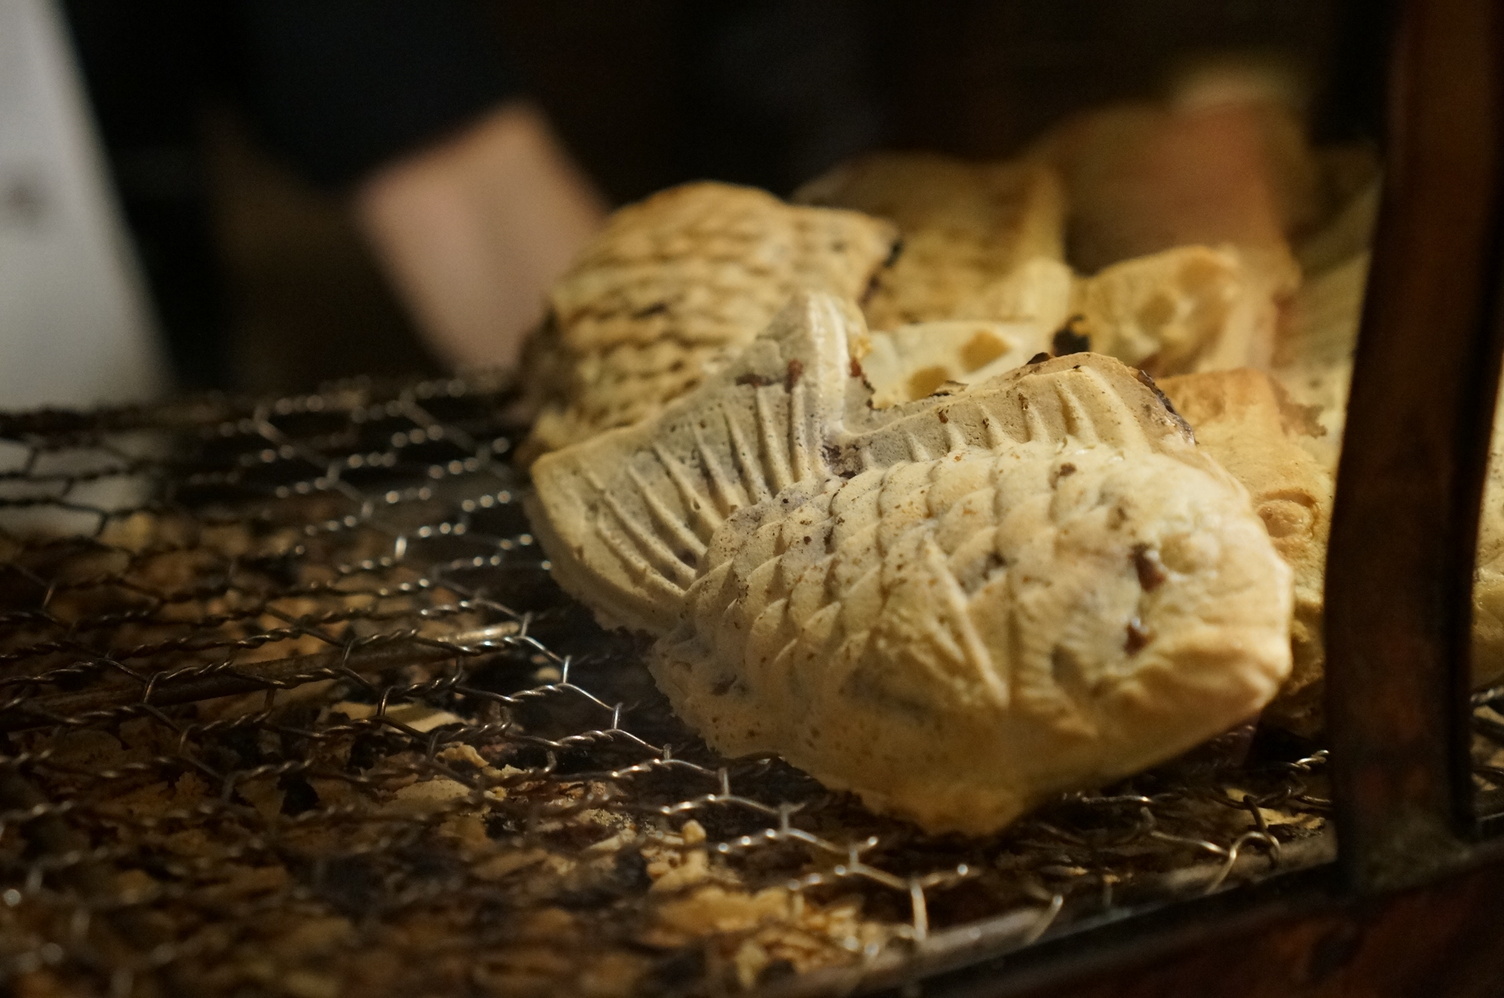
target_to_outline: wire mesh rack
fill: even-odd
[[[527,479],[507,460],[521,429],[506,379],[482,374],[410,385],[355,381],[283,400],[198,399],[145,408],[0,416],[0,928],[0,973],[16,994],[203,995],[821,994],[892,986],[939,967],[1331,859],[1323,751],[1248,728],[1150,773],[1097,792],[1066,795],[991,839],[932,836],[869,812],[775,759],[721,759],[674,717],[640,664],[640,644],[604,630],[553,585],[520,506]],[[1479,782],[1504,783],[1496,746],[1478,749]],[[1504,734],[1489,702],[1480,704],[1480,736]]]

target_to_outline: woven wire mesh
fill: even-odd
[[[143,409],[0,416],[0,826],[0,974],[21,995],[698,994],[837,991],[889,982],[979,950],[1021,946],[1123,910],[1213,891],[1327,857],[1322,753],[1244,737],[1097,793],[1067,795],[989,840],[930,835],[874,814],[774,759],[720,759],[674,717],[642,668],[640,643],[605,631],[552,584],[519,503],[527,481],[507,460],[519,433],[504,380],[483,375],[417,384],[344,383],[310,396],[269,401],[208,398]]]
[[[1504,832],[1504,684],[1497,684],[1491,687],[1475,691],[1470,699],[1473,710],[1471,719],[1472,735],[1471,741],[1473,804],[1474,815],[1481,820],[1486,833],[1496,835]]]

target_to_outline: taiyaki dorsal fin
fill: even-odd
[[[1022,367],[977,383],[954,395],[938,395],[872,413],[850,416],[834,450],[838,460],[863,468],[886,466],[914,458],[916,448],[930,454],[946,454],[969,448],[993,450],[1004,440],[1086,446],[1108,444],[1126,451],[1145,451],[1170,446],[1190,451],[1191,437],[1189,429],[1139,374],[1113,358],[1095,354],[1075,354]]]
[[[563,586],[595,607],[605,623],[660,634],[675,622],[683,590],[693,579],[714,529],[740,507],[767,500],[797,482],[831,475],[825,444],[843,413],[853,409],[849,339],[864,328],[856,309],[834,296],[812,291],[796,296],[756,341],[720,373],[646,423],[613,431],[539,459],[532,470],[538,489],[529,506],[535,528],[553,556],[553,573]]]

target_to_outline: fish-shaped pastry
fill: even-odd
[[[535,462],[531,517],[561,585],[593,607],[603,623],[653,635],[650,669],[678,712],[722,753],[777,753],[833,788],[854,790],[871,808],[905,817],[930,830],[986,834],[1061,790],[1096,785],[1165,760],[1257,713],[1290,670],[1291,577],[1241,486],[1205,454],[1153,386],[1113,358],[1078,353],[878,411],[851,359],[850,343],[866,331],[853,306],[827,294],[799,295],[731,365],[650,419],[546,456]]]
[[[998,302],[995,287],[1020,268],[1054,261],[1069,279],[1069,270],[1062,265],[1067,206],[1057,174],[1043,163],[1018,161],[976,162],[926,152],[880,152],[843,163],[802,186],[793,196],[798,203],[855,210],[896,223],[903,235],[903,247],[891,267],[877,274],[871,294],[863,301],[863,311],[873,329],[893,329],[903,325],[947,319],[1015,319],[1027,317],[1011,311],[1012,301]],[[1065,316],[1051,317],[1056,325]]]
[[[767,325],[794,292],[815,289],[855,299],[864,293],[892,253],[899,234],[890,223],[852,211],[788,205],[763,190],[702,181],[673,188],[618,210],[550,291],[547,321],[527,350],[525,377],[530,400],[539,411],[522,460],[645,418],[725,365]]]
[[[1293,567],[1295,599],[1291,633],[1292,670],[1279,695],[1262,714],[1262,720],[1306,736],[1315,736],[1323,726],[1325,565],[1334,491],[1333,475],[1301,446],[1321,429],[1308,409],[1293,403],[1278,382],[1260,370],[1242,369],[1175,376],[1158,381],[1159,387],[1194,429],[1199,444],[1247,489],[1277,551]]]

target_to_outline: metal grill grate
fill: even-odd
[[[517,500],[527,483],[506,461],[517,431],[505,382],[481,375],[412,385],[339,384],[318,395],[272,401],[204,399],[145,409],[0,416],[0,673],[0,971],[20,994],[204,995],[579,994],[814,992],[890,983],[922,968],[1064,932],[1127,909],[1199,894],[1329,858],[1322,754],[1258,739],[1206,752],[1101,792],[1067,796],[988,841],[926,836],[901,822],[876,817],[777,761],[719,759],[670,714],[626,637],[604,633],[551,583]]]

